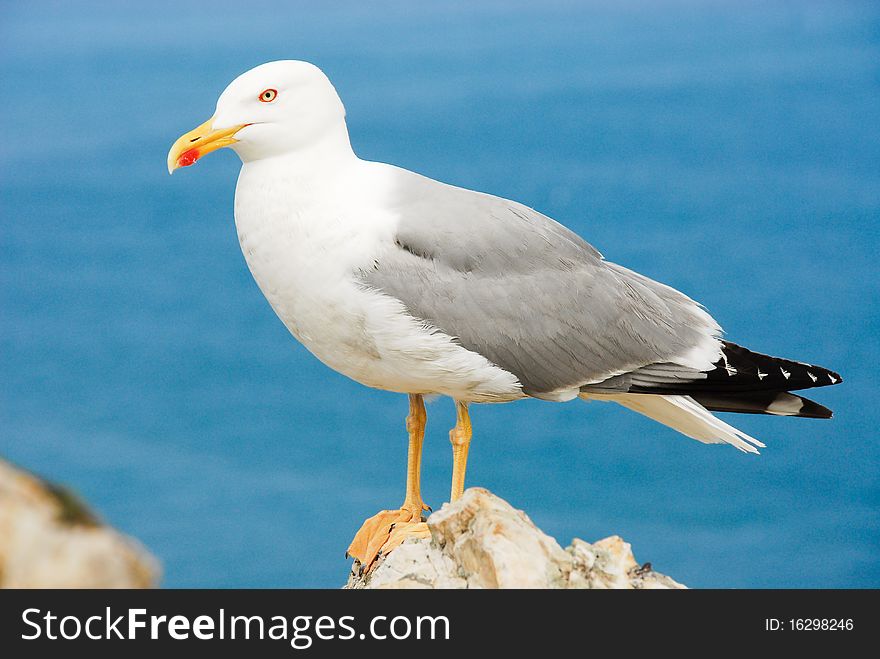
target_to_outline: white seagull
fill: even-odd
[[[789,391],[839,383],[840,375],[818,366],[766,356],[721,339],[719,326],[702,306],[680,292],[613,263],[568,228],[518,202],[445,184],[392,165],[359,159],[350,146],[343,104],[328,78],[314,65],[300,61],[277,61],[261,65],[237,77],[220,95],[213,118],[176,140],[168,156],[169,173],[221,147],[231,147],[243,162],[236,189],[234,215],[242,252],[259,287],[288,330],[323,363],[362,384],[409,395],[407,483],[404,505],[366,520],[348,550],[368,570],[379,553],[387,553],[407,537],[426,535],[419,483],[420,461],[426,418],[423,396],[436,393],[454,399],[458,418],[450,434],[453,452],[452,501],[462,496],[471,429],[468,404],[512,401],[528,397],[564,402],[575,398],[614,401],[704,443],[725,443],[754,454],[764,444],[712,415],[709,410],[829,418],[832,411]]]

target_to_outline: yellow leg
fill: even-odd
[[[422,394],[410,395],[410,407],[406,422],[406,426],[409,436],[407,467],[406,492],[403,509],[415,508],[420,516],[422,510],[431,510],[423,501],[420,494],[420,470],[423,442],[427,418],[424,402]]]
[[[426,421],[426,412],[422,395],[412,394],[409,398],[410,405],[406,425],[409,436],[405,501],[400,509],[382,511],[365,521],[353,539],[347,551],[347,555],[355,558],[366,571],[370,571],[379,555],[386,555],[409,537],[431,537],[422,515],[422,510],[431,510],[423,501],[420,494],[420,464]]]
[[[468,410],[468,403],[455,400],[457,418],[455,427],[449,432],[453,450],[453,470],[450,502],[454,502],[461,496],[464,490],[465,476],[469,446],[472,435],[472,428]]]

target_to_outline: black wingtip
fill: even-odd
[[[722,341],[722,358],[716,365],[715,371],[709,373],[709,380],[719,380],[728,382],[728,388],[738,380],[745,386],[742,390],[765,390],[788,391],[835,385],[843,381],[840,374],[821,366],[772,356],[752,351],[737,344],[727,341]],[[724,378],[725,373],[732,377]]]
[[[797,416],[810,418],[829,419],[834,415],[832,410],[812,400],[799,396],[802,402],[801,410],[798,412]]]
[[[833,414],[830,409],[820,404],[791,392],[752,392],[738,393],[734,392],[725,394],[707,393],[694,394],[692,398],[711,411],[728,412],[823,419],[831,419]]]

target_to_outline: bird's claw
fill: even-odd
[[[357,561],[362,570],[362,574],[370,571],[375,565],[378,559],[387,555],[409,537],[431,537],[421,512],[426,506],[422,504],[417,507],[409,506],[396,510],[382,511],[365,521],[353,539],[346,553]]]

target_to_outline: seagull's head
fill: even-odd
[[[266,63],[246,72],[231,82],[218,98],[214,117],[182,136],[172,145],[167,161],[169,174],[178,168],[191,165],[206,154],[227,146],[233,148],[244,162],[260,159],[307,148],[344,122],[344,108],[334,88],[324,73],[314,65],[303,61],[286,60]]]

